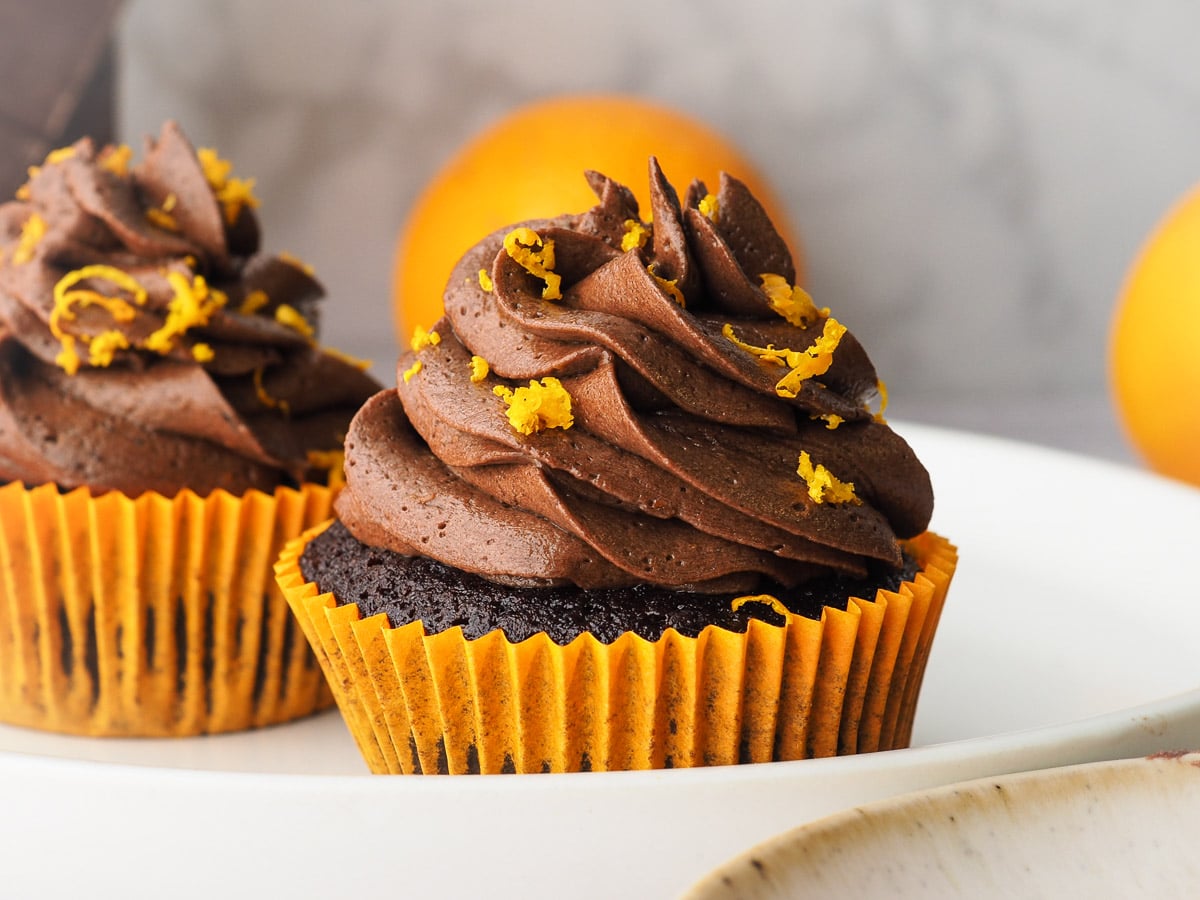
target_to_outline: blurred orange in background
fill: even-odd
[[[1159,222],[1131,266],[1119,297],[1111,334],[1109,367],[1114,403],[1128,438],[1152,470],[1200,486],[1200,185],[1196,186]]]
[[[637,195],[643,219],[649,218],[648,159],[653,154],[680,194],[695,177],[714,190],[721,170],[744,181],[769,213],[795,255],[799,274],[802,257],[783,205],[741,151],[711,127],[678,111],[634,97],[614,95],[571,95],[538,101],[514,110],[467,142],[430,182],[418,198],[399,236],[394,265],[393,298],[398,336],[403,345],[415,326],[428,327],[442,314],[442,293],[452,268],[464,252],[493,230],[525,220],[585,211],[597,201],[582,173],[589,168],[600,172],[628,186]]]

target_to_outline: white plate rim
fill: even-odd
[[[643,859],[631,870],[647,892],[677,892],[736,851],[795,825],[863,802],[967,779],[1200,746],[1200,679],[1162,697],[1048,725],[1021,728],[864,756],[662,772],[590,773],[579,775],[489,776],[485,778],[378,778],[364,774],[319,774],[223,770],[80,759],[6,748],[0,733],[0,782],[18,788],[9,797],[36,817],[45,805],[45,795],[68,783],[78,790],[102,791],[117,786],[143,797],[130,803],[150,803],[155,795],[189,806],[220,796],[255,810],[299,798],[340,814],[373,815],[379,802],[420,811],[437,819],[450,800],[460,801],[464,795],[481,804],[510,804],[516,800],[531,807],[554,808],[568,800],[589,810],[585,830],[613,826],[635,808],[647,834],[682,828],[691,836],[686,818],[700,816],[704,798],[740,804],[729,811],[731,835],[682,842],[656,869]],[[1200,513],[1200,492],[1118,464],[999,438],[907,423],[895,427],[918,449],[953,444],[966,455],[1031,457],[1074,472],[1083,479],[1116,478],[1151,496]],[[336,883],[336,873],[311,870],[293,885],[302,897],[315,894],[317,885]],[[545,880],[525,887],[530,895],[554,896],[554,876],[564,871],[543,863],[539,873]],[[28,839],[13,823],[7,832],[0,819],[0,846],[19,846]],[[971,548],[963,545],[956,523],[939,526],[936,511],[934,526],[957,542],[968,566]],[[603,897],[615,884],[599,876],[592,886]],[[343,727],[329,713],[315,727]],[[473,834],[474,822],[458,828],[465,840]],[[414,885],[421,885],[422,871],[410,868]],[[786,798],[787,812],[776,809]],[[162,865],[172,858],[167,847]],[[287,735],[287,724],[274,733]]]

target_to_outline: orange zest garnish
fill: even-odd
[[[508,255],[532,275],[546,281],[541,295],[543,299],[550,300],[561,299],[561,276],[553,271],[555,263],[554,243],[551,239],[545,241],[532,229],[523,226],[513,230],[504,238],[504,248]]]
[[[657,284],[682,308],[686,308],[686,300],[683,294],[677,286],[677,279],[664,279],[653,272],[653,264],[646,268],[649,273],[654,279]]]
[[[176,195],[172,193],[166,196],[161,207],[150,207],[145,210],[145,218],[156,226],[168,231],[179,232],[179,226],[172,213],[177,203]]]
[[[90,265],[68,272],[56,283],[53,291],[54,305],[49,317],[49,328],[54,337],[60,341],[62,348],[55,361],[67,374],[75,375],[81,363],[76,346],[76,337],[63,331],[61,322],[75,319],[74,307],[103,306],[117,322],[131,321],[135,314],[133,307],[123,298],[101,294],[94,290],[75,287],[81,282],[87,280],[105,280],[131,295],[134,303],[144,305],[147,295],[141,284],[126,272],[108,265]],[[86,342],[95,345],[95,351],[89,350],[89,361],[92,365],[105,366],[110,364],[116,350],[128,347],[127,339],[117,331],[106,331],[92,338],[82,338]]]
[[[311,341],[315,333],[314,329],[301,313],[288,304],[281,304],[275,309],[274,318],[278,323],[299,333]]]
[[[410,342],[410,347],[415,353],[427,347],[439,345],[441,339],[440,333],[434,331],[427,331],[418,325],[414,330]]]
[[[811,458],[807,451],[801,451],[797,473],[807,484],[809,497],[818,503],[828,502],[834,504],[850,503],[857,505],[862,501],[855,495],[853,483],[842,482],[821,464],[813,465]]]
[[[827,318],[822,333],[811,346],[801,351],[786,349],[777,349],[772,345],[762,348],[745,343],[737,339],[730,324],[723,326],[722,334],[733,343],[767,363],[788,367],[790,371],[774,386],[778,395],[787,398],[796,397],[804,380],[824,374],[832,364],[834,351],[847,329],[833,318]]]
[[[874,415],[874,420],[880,423],[885,422],[884,415],[888,405],[888,390],[886,384],[882,379],[877,379],[877,389],[880,399],[880,408]]]
[[[649,237],[650,231],[643,223],[635,219],[628,219],[623,222],[624,231],[621,244],[621,249],[626,252],[642,248]]]
[[[759,603],[768,606],[778,614],[786,616],[791,613],[784,604],[777,598],[769,594],[759,594],[738,597],[731,601],[731,610],[736,611],[748,603]]]
[[[221,205],[226,224],[233,225],[244,207],[253,209],[259,207],[259,200],[253,195],[254,179],[243,179],[231,177],[232,163],[223,159],[211,148],[198,148],[197,156],[204,174],[218,201]]]
[[[473,355],[470,362],[471,368],[470,379],[472,383],[478,383],[483,381],[489,373],[490,367],[485,359],[477,355]]]
[[[269,304],[269,298],[265,291],[260,289],[249,292],[243,299],[238,308],[238,312],[244,315],[252,315],[260,309]]]
[[[99,159],[100,167],[120,177],[128,175],[128,167],[133,153],[132,148],[125,144],[107,147],[102,152]]]
[[[529,435],[546,428],[570,428],[573,424],[570,395],[556,377],[544,377],[540,382],[531,380],[528,387],[519,387],[514,390],[502,385],[495,386],[493,393],[502,398],[507,405],[507,417],[511,426],[521,434]]]
[[[765,272],[759,276],[771,308],[794,326],[803,328],[820,318],[827,318],[830,313],[829,307],[817,308],[809,294],[798,286],[791,285],[781,276]]]
[[[11,261],[15,265],[19,265],[29,262],[32,258],[36,247],[47,231],[47,223],[38,213],[33,212],[23,224],[17,246],[12,253]]]
[[[214,313],[225,305],[227,298],[223,292],[209,288],[203,276],[195,275],[190,282],[181,272],[171,271],[166,273],[167,279],[175,294],[167,306],[168,315],[163,325],[147,337],[142,346],[154,352],[164,355],[170,353],[177,339],[193,327],[206,325]]]

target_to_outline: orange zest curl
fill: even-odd
[[[769,273],[764,273],[759,276],[762,282],[762,287],[767,296],[771,308],[794,326],[804,328],[819,318],[828,318],[830,311],[828,307],[817,308],[808,292],[798,286],[791,285],[781,276]]]
[[[75,286],[85,280],[104,280],[131,295],[134,303],[144,305],[147,295],[142,285],[128,273],[108,265],[90,265],[68,272],[56,283],[53,291],[54,305],[49,317],[49,328],[54,337],[60,341],[62,348],[55,361],[69,375],[77,374],[81,362],[76,346],[76,337],[63,331],[61,322],[75,320],[74,307],[103,306],[117,322],[130,322],[135,314],[134,308],[124,298],[105,295],[93,290]],[[95,349],[89,349],[89,363],[98,366],[106,366],[111,363],[114,353],[129,346],[126,338],[117,331],[107,331],[93,338],[82,338]]]
[[[821,464],[814,465],[807,451],[802,451],[799,457],[797,473],[807,484],[809,497],[816,502],[838,504],[849,503],[860,506],[861,501],[854,492],[854,484],[840,480]]]
[[[160,208],[150,207],[145,210],[145,218],[152,224],[164,230],[172,232],[179,232],[178,222],[167,212]]]
[[[768,606],[778,614],[786,616],[790,614],[790,610],[777,598],[769,594],[759,594],[757,595],[749,595],[738,597],[731,601],[731,610],[736,611],[748,603],[759,603]]]
[[[79,282],[87,280],[105,280],[131,295],[134,305],[144,306],[148,295],[141,284],[126,272],[107,265],[92,265],[68,272],[54,287],[54,305],[49,320],[50,332],[63,344],[55,362],[69,374],[76,374],[81,363],[74,336],[63,331],[61,322],[75,320],[75,308],[96,305],[104,307],[116,322],[131,322],[137,313],[126,298],[105,295],[91,289],[75,287]],[[168,304],[166,321],[138,346],[163,355],[171,352],[178,338],[193,327],[207,324],[213,313],[225,304],[226,296],[222,292],[209,289],[203,277],[198,275],[190,282],[182,273],[172,271],[165,274],[175,294]],[[96,368],[111,365],[116,353],[131,346],[127,337],[114,328],[83,339],[88,345],[88,363]],[[214,352],[210,345],[198,342],[191,349],[192,358],[201,363],[212,360]],[[256,379],[256,385],[261,391],[261,372]]]
[[[507,234],[504,240],[504,248],[508,255],[534,276],[546,281],[541,295],[543,300],[561,300],[561,276],[553,271],[555,263],[554,244],[552,240],[544,241],[534,230],[527,227],[518,227]]]
[[[167,307],[167,317],[163,325],[147,337],[142,346],[149,350],[164,355],[170,353],[177,339],[193,327],[206,325],[214,313],[225,305],[227,298],[223,292],[209,288],[203,276],[197,275],[189,282],[186,276],[176,271],[166,272],[167,279],[175,294]]]
[[[214,148],[206,147],[197,148],[197,156],[206,179],[210,185],[215,189],[227,181],[232,170],[232,163],[220,157]]]
[[[264,366],[258,366],[253,373],[253,383],[257,397],[262,404],[269,408],[277,409],[285,416],[290,415],[290,407],[286,400],[278,399],[270,395],[265,388],[263,381],[264,375]]]
[[[686,300],[683,294],[677,286],[678,279],[664,279],[653,272],[653,264],[646,268],[649,273],[654,279],[657,284],[682,308],[686,308]]]
[[[573,424],[570,395],[557,378],[547,376],[539,382],[531,380],[528,387],[519,387],[514,390],[502,385],[495,386],[493,393],[502,398],[507,405],[507,417],[511,426],[519,433],[529,435],[546,428],[570,428]]]
[[[484,292],[491,293],[494,289],[494,285],[490,276],[485,268],[480,268],[478,275],[479,284]]]
[[[442,341],[439,333],[435,331],[427,331],[418,325],[414,330],[410,342],[410,348],[415,354],[428,347],[437,346]],[[406,384],[423,369],[423,364],[421,360],[417,359],[403,372],[402,377]]]
[[[719,203],[717,197],[708,192],[699,202],[698,207],[699,212],[715,224],[718,222],[719,214]]]
[[[888,405],[888,390],[886,384],[882,379],[877,379],[877,389],[880,400],[880,409],[873,415],[874,420],[880,423],[885,423],[884,414]]]
[[[790,370],[775,386],[776,392],[780,397],[791,398],[796,397],[804,380],[824,374],[832,364],[834,351],[847,329],[833,318],[827,318],[822,335],[816,339],[812,345],[800,352],[787,349],[776,349],[772,344],[763,349],[737,340],[730,323],[724,326],[722,332],[725,337],[744,350],[771,364],[785,366]]]
[[[844,421],[843,417],[833,413],[812,416],[813,420],[821,420],[825,421],[827,430],[836,430]]]

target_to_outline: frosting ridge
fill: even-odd
[[[127,147],[95,147],[88,138],[50,154],[12,201],[0,205],[0,479],[119,490],[134,495],[150,489],[171,495],[186,486],[203,494],[220,487],[234,492],[324,478],[309,456],[338,448],[353,411],[379,387],[363,367],[315,343],[321,286],[298,260],[261,253],[252,182],[231,177],[229,164],[210,151],[194,149],[177,125],[168,122],[135,166]]]

